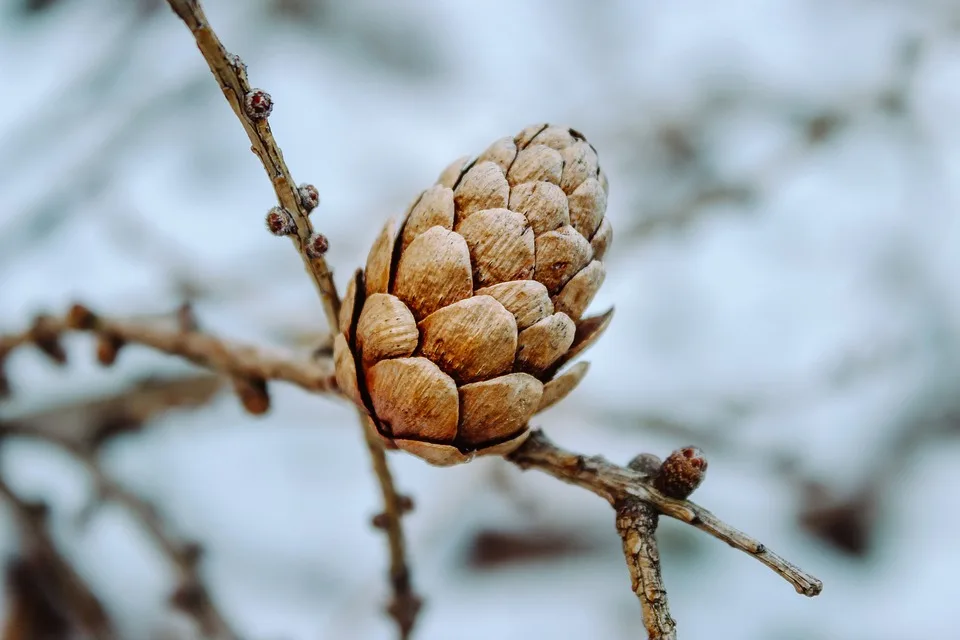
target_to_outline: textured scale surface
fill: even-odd
[[[606,213],[608,184],[594,149],[580,133],[565,127],[542,124],[528,127],[515,136],[498,139],[476,158],[460,158],[443,170],[437,181],[414,200],[400,224],[390,219],[372,246],[366,265],[349,283],[340,315],[341,334],[334,339],[334,357],[338,384],[344,393],[370,414],[381,436],[392,444],[438,466],[465,462],[477,455],[507,455],[527,438],[531,416],[561,401],[583,379],[588,367],[584,361],[558,372],[599,338],[610,322],[612,309],[598,316],[582,317],[606,277],[602,260],[613,235]]]

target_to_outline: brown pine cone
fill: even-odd
[[[608,186],[594,149],[579,132],[564,127],[537,125],[495,142],[475,160],[459,159],[442,172],[437,183],[419,195],[398,227],[391,218],[373,245],[366,264],[349,283],[340,316],[341,334],[335,337],[334,352],[338,382],[343,392],[369,413],[384,439],[438,466],[466,462],[476,455],[508,454],[527,438],[529,418],[568,395],[587,371],[587,363],[579,363],[557,376],[557,372],[596,340],[608,325],[613,312],[580,319],[605,277],[602,257],[611,242],[611,226],[605,216]]]

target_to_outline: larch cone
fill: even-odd
[[[400,225],[389,219],[372,247],[364,270],[358,270],[347,287],[333,350],[340,389],[370,415],[380,435],[390,443],[438,466],[467,462],[477,455],[506,455],[521,445],[528,435],[530,418],[570,394],[588,370],[584,361],[559,372],[603,333],[612,317],[612,309],[598,316],[582,317],[606,277],[602,259],[611,241],[611,226],[605,215],[608,185],[594,149],[576,130],[543,124],[528,127],[514,137],[500,138],[474,159],[461,158],[447,167],[436,182],[413,201]]]

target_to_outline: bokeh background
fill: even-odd
[[[712,462],[696,500],[823,579],[823,595],[806,600],[759,563],[678,522],[663,521],[659,536],[672,609],[682,638],[877,640],[958,636],[960,356],[960,4],[946,0],[781,0],[681,1],[207,0],[207,13],[227,45],[248,63],[253,84],[268,89],[277,103],[270,121],[296,179],[316,183],[323,198],[315,223],[332,241],[329,256],[341,288],[389,215],[395,215],[452,160],[539,120],[568,124],[584,132],[598,150],[612,187],[608,212],[615,230],[606,283],[592,308],[618,308],[609,332],[587,356],[593,368],[577,392],[537,421],[563,446],[624,462],[642,450],[663,454],[688,442],[703,446]],[[160,0],[4,0],[0,10],[0,329],[21,331],[38,311],[61,312],[74,299],[115,315],[167,312],[189,298],[205,328],[233,337],[307,350],[323,329],[322,311],[294,250],[265,233],[261,219],[274,200],[269,183],[184,26]],[[369,526],[379,501],[353,411],[345,405],[277,385],[270,415],[250,418],[227,391],[194,408],[171,409],[109,443],[101,454],[106,471],[155,506],[173,530],[204,545],[203,575],[218,605],[249,639],[391,638],[383,536]],[[438,470],[409,456],[391,455],[398,483],[418,505],[406,522],[416,586],[427,599],[416,636],[424,640],[644,637],[609,507],[593,495],[494,459]],[[194,627],[167,605],[175,571],[127,510],[97,499],[88,470],[58,449],[26,439],[5,438],[0,455],[3,477],[24,498],[45,500],[54,541],[101,598],[125,639],[191,638]],[[69,339],[70,366],[58,369],[34,349],[17,350],[5,362],[14,395],[0,404],[0,420],[84,420],[90,399],[121,397],[146,378],[168,380],[197,373],[179,361],[130,347],[111,370],[95,365],[89,338]],[[0,514],[0,551],[11,560],[26,548],[10,510]],[[8,620],[18,594],[9,579],[0,602]]]

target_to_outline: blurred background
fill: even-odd
[[[682,524],[664,520],[659,532],[666,584],[681,638],[878,640],[956,636],[960,448],[960,4],[946,0],[617,1],[206,0],[207,13],[226,45],[248,63],[252,83],[271,92],[276,105],[270,122],[296,179],[316,184],[323,198],[314,223],[332,240],[329,255],[341,288],[388,216],[395,215],[451,161],[539,120],[568,124],[588,135],[609,177],[614,242],[595,310],[618,308],[609,332],[587,355],[592,371],[572,397],[537,420],[560,445],[624,462],[643,450],[662,454],[695,443],[710,457],[710,475],[695,500],[824,580],[823,595],[807,600],[759,563]],[[190,299],[204,328],[230,337],[308,350],[324,329],[321,307],[293,249],[264,232],[262,215],[275,203],[270,184],[186,29],[161,0],[2,0],[0,21],[0,332],[22,331],[38,311],[60,313],[75,299],[112,315],[165,313]],[[130,347],[110,370],[96,365],[89,337],[67,340],[69,367],[57,367],[35,349],[18,349],[5,360],[12,396],[0,402],[0,421],[72,430],[127,429],[100,448],[103,472],[152,505],[175,536],[203,545],[202,577],[219,609],[247,639],[391,638],[384,537],[369,524],[380,503],[354,413],[344,404],[276,384],[269,415],[246,416],[233,395],[178,360]],[[406,521],[416,587],[427,599],[415,636],[423,640],[645,637],[609,507],[591,494],[493,459],[444,470],[396,453],[391,458],[399,485],[418,505]],[[1,476],[18,497],[47,504],[47,528],[58,550],[90,585],[124,639],[196,638],[192,623],[168,605],[177,572],[129,508],[103,497],[87,466],[61,449],[30,438],[5,437],[0,452]],[[0,606],[8,628],[24,606],[44,607],[43,576],[7,498],[0,512],[0,548],[8,564]]]

